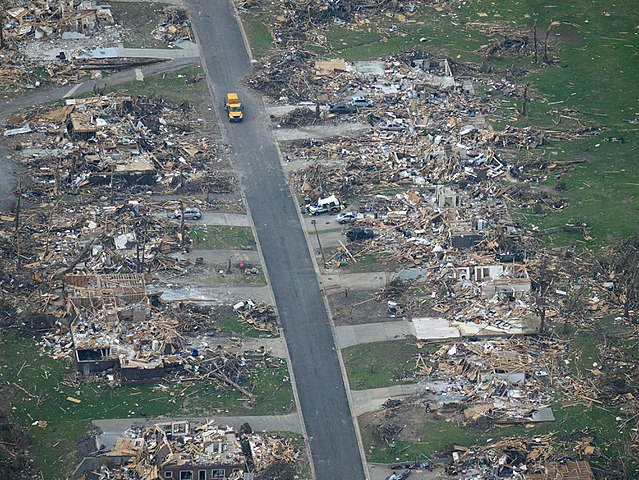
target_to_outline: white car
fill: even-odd
[[[347,212],[342,212],[337,215],[336,220],[337,222],[341,224],[345,224],[354,223],[356,219],[356,214],[353,212],[349,211]]]
[[[362,96],[355,96],[357,97],[353,97],[351,101],[351,105],[357,107],[373,107],[374,105],[373,101]]]

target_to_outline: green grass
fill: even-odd
[[[358,390],[386,387],[394,385],[418,382],[413,373],[415,368],[415,356],[417,352],[428,353],[428,348],[418,349],[415,344],[403,340],[391,341],[357,345],[342,349],[342,355],[349,382],[351,389]]]
[[[411,430],[416,431],[418,441],[406,441],[398,438],[394,447],[377,444],[368,428],[362,431],[362,438],[368,461],[372,462],[387,463],[412,460],[421,454],[432,456],[450,449],[453,444],[469,447],[476,444],[480,445],[495,442],[502,438],[514,436],[531,436],[551,433],[566,434],[592,427],[596,433],[595,444],[601,448],[603,453],[614,460],[623,455],[623,447],[629,440],[630,428],[620,433],[616,430],[618,423],[615,419],[619,412],[581,405],[562,407],[560,403],[554,403],[552,407],[556,418],[555,422],[539,424],[532,428],[521,426],[510,426],[502,428],[495,428],[485,432],[468,429],[463,425],[443,420],[432,421],[424,419],[411,426]],[[600,460],[594,460],[595,466]]]
[[[214,324],[225,333],[230,335],[254,338],[264,338],[262,337],[275,338],[280,336],[271,333],[261,332],[255,329],[236,315],[235,312],[220,318]]]
[[[197,108],[210,105],[210,95],[202,66],[196,65],[185,67],[171,72],[145,77],[143,81],[133,81],[120,85],[107,87],[107,92],[120,95],[139,96],[160,96],[176,104],[188,102]]]
[[[65,377],[73,372],[72,366],[66,360],[54,360],[38,351],[34,340],[10,334],[0,344],[0,382],[13,392],[9,405],[10,414],[24,427],[33,440],[37,465],[47,480],[62,480],[75,465],[75,440],[87,432],[92,419],[138,417],[181,416],[202,416],[214,414],[240,415],[245,414],[258,415],[270,413],[288,413],[294,410],[292,391],[285,362],[280,360],[280,368],[272,369],[262,366],[249,375],[243,384],[247,388],[253,385],[253,392],[261,398],[254,408],[249,408],[241,401],[243,394],[236,392],[218,392],[209,384],[200,383],[168,384],[167,390],[153,391],[159,382],[110,388],[100,382],[88,383],[79,387],[64,385]],[[39,419],[48,422],[46,429],[31,425]],[[80,399],[81,403],[75,404],[65,399],[70,396]]]
[[[193,246],[199,249],[245,249],[256,250],[256,243],[250,227],[226,226],[207,226],[201,227],[197,226],[190,229],[187,235],[188,239],[193,240]]]
[[[262,8],[254,8],[249,11],[242,12],[240,16],[247,37],[251,48],[252,56],[256,59],[260,59],[267,51],[273,47],[273,39],[268,29],[269,17],[269,12]]]

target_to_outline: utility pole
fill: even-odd
[[[185,224],[184,215],[184,205],[182,200],[180,200],[180,213],[181,211],[180,218],[180,238],[181,248],[183,248],[185,244],[185,233],[184,222]]]
[[[5,19],[5,13],[4,9],[0,6],[0,48],[3,49],[5,48],[4,27]]]
[[[22,258],[21,257],[21,242],[19,230],[20,230],[20,221],[21,199],[21,181],[19,178],[16,191],[16,203],[15,226],[15,240],[17,259],[17,269],[19,270],[21,267]]]
[[[526,111],[527,103],[528,97],[527,99],[528,93],[528,85],[525,85],[524,87],[522,103],[521,112],[520,110],[521,116],[526,116]]]
[[[317,228],[316,220],[312,218],[311,223],[313,225],[321,255],[324,266],[326,263],[326,261],[322,246],[321,245],[319,234]]]
[[[537,23],[537,19],[535,19],[533,26],[533,34],[534,54],[534,64],[538,66],[538,44]]]

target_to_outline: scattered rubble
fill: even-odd
[[[187,10],[181,7],[169,6],[164,9],[162,24],[152,31],[152,37],[170,45],[184,41],[193,41],[194,37],[192,32]]]
[[[279,333],[277,318],[274,307],[263,302],[256,303],[250,300],[233,305],[233,309],[243,320],[254,328],[259,331],[275,334]]]
[[[201,472],[206,472],[207,478],[248,479],[270,469],[275,465],[294,466],[300,451],[287,440],[273,435],[250,433],[237,433],[231,427],[210,421],[200,424],[184,421],[163,422],[142,428],[136,427],[126,430],[125,435],[117,438],[115,447],[109,450],[96,452],[92,457],[86,458],[78,467],[71,478],[75,480],[140,479],[171,478],[193,478]]]

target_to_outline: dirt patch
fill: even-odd
[[[380,322],[390,322],[397,321],[398,318],[390,316],[387,312],[387,304],[374,299],[376,291],[349,291],[347,297],[343,292],[333,295],[327,296],[335,325],[356,325]]]
[[[583,40],[582,36],[580,35],[579,30],[576,26],[568,24],[562,23],[562,24],[550,30],[550,35],[559,43],[570,45],[575,45],[580,44]]]

